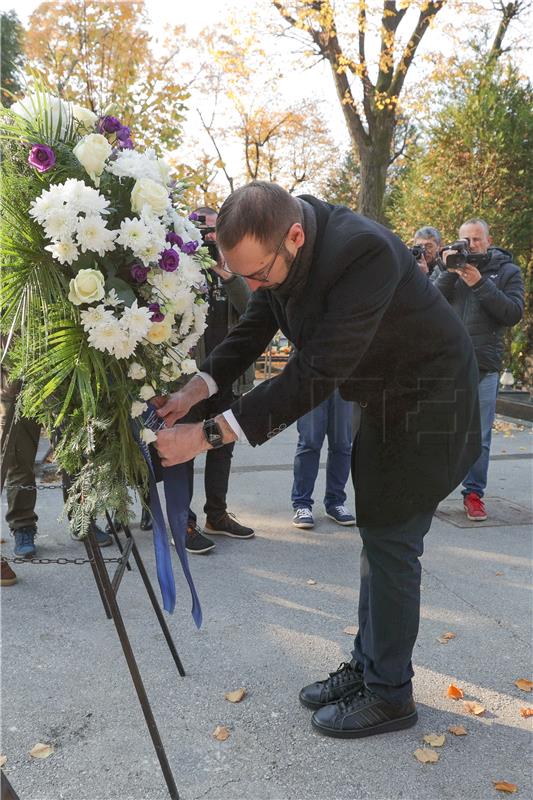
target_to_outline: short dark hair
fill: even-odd
[[[215,209],[211,207],[203,206],[204,207],[195,208],[194,213],[202,215],[217,215],[218,213]]]
[[[223,250],[231,250],[246,236],[250,236],[271,247],[293,223],[302,222],[302,213],[298,200],[279,185],[263,181],[254,181],[234,191],[224,202],[217,217],[217,241]]]

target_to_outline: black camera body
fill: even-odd
[[[417,261],[421,260],[422,257],[425,256],[425,246],[423,245],[414,245],[411,249],[410,247],[411,252],[415,259]]]
[[[216,242],[212,240],[206,240],[207,234],[214,233],[216,229],[214,226],[208,226],[206,223],[206,215],[200,215],[199,213],[197,221],[199,222],[199,229],[202,236],[202,240],[204,245],[207,249],[211,258],[215,261],[218,261],[219,257],[219,251]]]
[[[441,258],[444,251],[452,251],[447,256],[446,261],[443,259],[443,269],[463,269],[468,264],[472,264],[478,268],[488,263],[490,259],[489,254],[475,253],[470,252],[470,239],[464,238],[443,247],[440,251]]]

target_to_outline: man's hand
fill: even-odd
[[[456,272],[465,283],[470,287],[474,286],[481,281],[482,277],[480,272],[475,266],[470,264],[466,264],[464,268],[458,269],[450,269],[449,271]]]
[[[203,422],[191,424],[180,424],[168,430],[158,431],[155,445],[160,457],[163,466],[168,467],[189,461],[210,448],[203,431]]]
[[[214,262],[211,267],[214,272],[221,278],[224,283],[230,280],[235,276],[223,270],[222,264],[218,262]]]
[[[209,393],[206,382],[199,376],[194,376],[181,390],[167,396],[159,396],[152,399],[151,402],[157,409],[157,415],[163,419],[166,427],[171,427],[180,419],[185,416],[194,405],[202,400],[207,398]]]
[[[429,274],[429,270],[425,256],[422,254],[420,258],[417,261],[418,266],[423,273],[425,274]]]

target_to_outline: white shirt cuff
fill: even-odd
[[[212,376],[207,373],[203,372],[198,372],[197,375],[203,379],[206,384],[208,388],[209,393],[208,397],[210,397],[218,392],[218,386],[216,382],[212,377]]]
[[[222,415],[233,431],[237,436],[237,440],[242,441],[246,441],[246,437],[233,412],[229,409],[222,413]]]

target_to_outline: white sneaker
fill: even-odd
[[[310,509],[305,507],[301,507],[296,509],[293,519],[293,525],[298,528],[307,529],[314,527],[314,521],[313,516]]]

